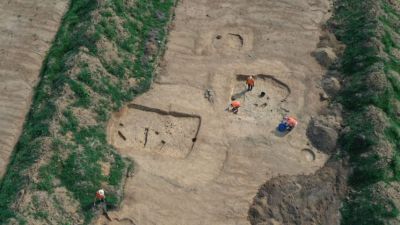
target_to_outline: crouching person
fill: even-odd
[[[298,122],[297,121],[294,117],[286,116],[285,116],[283,120],[283,121],[287,126],[287,131],[291,131],[296,125],[297,127]]]
[[[96,203],[101,202],[99,203],[104,202],[105,202],[105,193],[103,189],[99,189],[96,193],[95,199],[94,202],[94,206],[96,206]]]
[[[235,100],[236,101],[232,101],[231,106],[231,111],[235,114],[237,114],[240,106],[240,102]]]

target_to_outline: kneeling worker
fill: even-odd
[[[235,114],[239,113],[238,112],[238,110],[240,106],[240,102],[236,100],[234,101],[232,101],[231,106],[232,107],[231,111]]]
[[[288,126],[288,131],[291,131],[296,125],[297,127],[298,122],[297,121],[294,117],[286,116],[285,115],[284,120]]]
[[[94,204],[95,206],[97,201],[104,202],[105,202],[105,193],[103,189],[101,189],[96,192],[96,196],[94,202]]]

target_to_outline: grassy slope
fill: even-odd
[[[342,208],[342,225],[372,225],[387,224],[391,219],[396,218],[399,214],[394,202],[376,189],[378,182],[388,185],[398,182],[400,178],[400,123],[396,101],[400,100],[400,81],[393,74],[400,72],[400,58],[392,53],[394,49],[399,49],[400,43],[394,39],[400,31],[398,22],[400,18],[400,13],[386,0],[338,0],[335,5],[336,9],[335,15],[332,21],[336,35],[347,47],[342,62],[342,71],[345,76],[346,86],[338,99],[344,105],[347,112],[346,122],[352,129],[341,138],[342,146],[349,155],[353,173],[349,180],[352,190]],[[377,132],[379,126],[365,117],[369,106],[374,106],[382,110],[389,125],[383,132]],[[377,148],[382,141],[388,141],[395,152],[387,158],[377,152]],[[376,90],[367,81],[370,77],[377,74],[382,74],[381,79],[384,88]]]
[[[0,224],[6,223],[9,218],[17,218],[21,225],[27,222],[12,206],[18,200],[20,190],[38,190],[52,193],[57,186],[64,186],[72,193],[74,198],[80,203],[86,222],[90,221],[92,214],[86,206],[92,203],[94,192],[103,184],[118,187],[123,177],[123,172],[127,167],[126,163],[106,141],[105,128],[109,115],[135,96],[146,90],[150,86],[157,57],[165,43],[166,27],[171,16],[171,10],[174,5],[175,0],[142,0],[134,1],[112,0],[98,6],[97,1],[87,0],[71,0],[70,8],[64,18],[60,29],[44,63],[41,75],[41,80],[36,89],[31,109],[28,115],[23,132],[14,152],[6,174],[1,182],[0,189]],[[119,54],[123,60],[111,63],[100,60],[107,72],[115,78],[110,78],[97,71],[92,71],[86,62],[75,62],[72,66],[69,60],[78,54],[83,47],[88,50],[87,54],[94,57],[100,54],[95,43],[104,37],[115,45]],[[96,125],[87,126],[81,125],[75,111],[80,108],[90,111],[96,120]],[[67,86],[73,93],[73,101],[63,108],[56,104],[62,97]],[[49,157],[39,170],[39,179],[34,181],[31,176],[32,167],[45,156]],[[151,53],[146,52],[146,43],[153,38],[159,51]],[[111,162],[111,167],[109,176],[102,175],[100,162]],[[77,64],[81,69],[77,76],[70,76],[70,69]],[[132,87],[126,85],[131,77],[140,81],[139,85]],[[48,218],[47,212],[37,211],[34,218]],[[118,30],[114,18],[120,18],[124,35]],[[108,199],[114,203],[118,202],[120,196],[110,193]],[[101,13],[94,23],[92,14],[96,10]],[[136,2],[128,6],[127,2]],[[93,25],[95,29],[89,32]],[[130,61],[134,56],[135,62]]]

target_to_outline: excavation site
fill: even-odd
[[[108,225],[317,225],[400,224],[400,174],[398,154],[400,135],[400,53],[400,34],[397,22],[400,18],[400,2],[391,0],[133,0],[11,0],[0,3],[0,88],[0,224],[14,225],[77,224]]]
[[[306,134],[306,129],[311,117],[316,115],[323,105],[319,100],[320,89],[318,85],[324,70],[310,53],[315,49],[319,40],[320,26],[329,16],[329,2],[319,1],[315,3],[302,1],[287,2],[263,1],[185,1],[178,3],[164,58],[151,89],[128,104],[110,118],[107,131],[108,141],[124,156],[135,160],[135,175],[127,180],[125,187],[125,198],[120,209],[109,214],[112,220],[134,221],[132,224],[163,224],[167,225],[204,224],[248,224],[248,209],[259,187],[267,180],[279,175],[311,174],[323,166],[329,156],[311,146]],[[276,128],[285,114],[295,115],[301,123],[294,130],[285,136],[277,134]],[[233,97],[242,103],[237,115],[225,110]],[[255,75],[255,88],[247,92],[246,81],[247,75]],[[107,224],[103,217],[98,224]]]

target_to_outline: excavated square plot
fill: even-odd
[[[234,85],[232,95],[232,100],[237,100],[241,102],[241,106],[239,111],[241,115],[242,114],[254,117],[265,117],[269,114],[278,115],[285,114],[285,104],[286,100],[290,95],[290,88],[283,82],[270,75],[265,75],[262,74],[253,76],[255,79],[255,85],[252,91],[247,91],[247,87],[246,83],[247,75],[237,75]]]
[[[191,151],[196,140],[197,133],[200,125],[200,117],[192,116],[181,113],[171,113],[161,110],[144,107],[129,107],[110,127],[109,131],[112,137],[112,141],[114,146],[121,149],[128,149],[133,152],[155,154],[177,158],[185,158]]]

